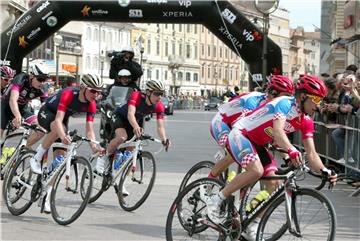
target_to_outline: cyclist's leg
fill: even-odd
[[[8,104],[1,103],[0,107],[1,111],[1,117],[0,115],[1,120],[0,127],[0,138],[3,138],[3,134],[9,122],[13,117],[12,113]]]
[[[21,114],[25,120],[26,123],[30,124],[34,124],[38,125],[37,116],[30,109],[26,108],[21,111],[22,112]],[[44,135],[44,133],[35,131],[30,134],[30,135],[27,142],[27,147],[30,148],[41,139]]]
[[[117,128],[115,131],[115,136],[110,142],[107,148],[107,154],[110,155],[114,153],[118,146],[126,141],[128,137],[126,129],[122,128]]]

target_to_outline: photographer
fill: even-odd
[[[128,69],[131,73],[132,79],[131,77],[132,82],[137,82],[140,78],[142,76],[143,72],[141,67],[137,62],[133,61],[134,53],[134,51],[132,47],[128,46],[122,49],[121,52],[115,52],[111,53],[107,56],[112,57],[111,64],[109,75],[110,78],[116,80],[118,76],[118,72],[123,69]]]

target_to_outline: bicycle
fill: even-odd
[[[7,132],[8,133],[4,140],[1,144],[1,148],[2,152],[5,148],[13,148],[14,152],[5,159],[7,159],[5,163],[0,165],[1,169],[0,172],[0,176],[3,181],[2,185],[3,195],[5,198],[4,192],[6,185],[7,178],[11,170],[14,166],[17,160],[20,158],[26,159],[31,157],[35,152],[26,148],[27,141],[32,131],[39,131],[45,134],[47,132],[35,125],[31,125],[23,122],[20,128],[20,132],[12,132],[15,131],[11,129],[11,125],[8,125]],[[16,139],[20,136],[20,140]]]
[[[207,199],[216,194],[223,188],[224,183],[217,179],[208,178],[204,178],[197,180],[186,186],[184,190],[180,192],[169,210],[166,226],[166,236],[167,240],[177,240],[177,234],[191,237],[195,240],[227,240],[228,237],[231,240],[244,240],[240,233],[260,214],[264,213],[258,229],[257,240],[276,240],[280,238],[288,231],[287,235],[306,238],[313,240],[324,240],[319,237],[304,237],[304,233],[309,230],[301,230],[304,218],[310,217],[314,222],[315,230],[306,235],[323,235],[327,236],[325,240],[334,240],[336,225],[336,218],[335,211],[331,203],[326,196],[316,190],[306,188],[302,188],[297,185],[296,180],[298,175],[296,171],[291,170],[285,175],[269,177],[263,177],[259,180],[283,180],[282,184],[264,201],[249,213],[246,213],[244,206],[248,202],[244,201],[251,189],[255,184],[245,187],[240,190],[242,198],[239,210],[234,205],[235,198],[232,194],[222,205],[222,209],[225,213],[225,217],[222,223],[218,225],[209,220],[205,212]],[[311,197],[317,202],[296,203]],[[306,172],[310,169],[304,163],[300,169],[300,172]],[[180,222],[179,228],[173,230],[174,223],[178,220]],[[306,215],[298,210],[300,208],[305,208],[305,212],[310,211]],[[323,228],[328,224],[328,230],[323,231]],[[311,229],[312,225],[306,225],[307,229]],[[324,216],[320,215],[320,210],[323,210]],[[279,227],[275,226],[276,223]]]
[[[17,161],[9,174],[8,180],[5,190],[5,202],[7,207],[11,214],[17,216],[22,214],[29,209],[32,204],[37,201],[41,214],[44,209],[44,205],[47,193],[46,189],[48,185],[54,183],[53,190],[50,197],[50,205],[52,218],[60,225],[67,225],[75,221],[81,214],[84,210],[89,200],[93,179],[91,173],[91,165],[85,158],[77,155],[77,148],[84,142],[91,142],[99,145],[99,143],[78,135],[76,130],[73,131],[69,133],[72,139],[71,143],[67,145],[60,143],[53,143],[49,149],[54,148],[61,148],[67,150],[64,160],[52,172],[48,173],[44,165],[47,154],[45,154],[41,162],[43,174],[39,175],[32,172],[30,166],[29,162],[24,162],[27,160],[22,158]],[[18,171],[19,166],[26,167]],[[80,193],[81,198],[75,195]],[[20,201],[13,202],[16,198]],[[31,151],[31,158],[34,154]]]
[[[113,162],[114,156],[109,158],[109,162],[103,174],[99,174],[95,171],[93,173],[94,183],[92,189],[92,194],[90,198],[89,203],[95,202],[100,196],[112,186],[113,186],[118,197],[119,204],[124,211],[134,211],[142,205],[148,197],[153,187],[156,174],[156,166],[155,159],[152,153],[142,150],[145,141],[148,140],[153,141],[158,143],[162,143],[161,140],[155,138],[149,135],[144,134],[139,138],[134,137],[119,146],[118,150],[124,149],[128,147],[134,147],[131,157],[130,157],[123,162],[118,170],[113,173]],[[89,159],[94,171],[95,170],[97,155],[95,155]],[[123,188],[125,184],[128,193],[125,193]],[[163,147],[160,150],[154,154],[157,154],[162,151]],[[119,183],[116,185],[117,179],[120,177]]]

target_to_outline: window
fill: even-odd
[[[228,58],[228,49],[226,47],[225,52],[225,58]]]
[[[98,42],[99,40],[99,33],[98,29],[94,29],[94,41]]]
[[[172,30],[175,30],[175,24],[172,24]]]
[[[230,74],[230,79],[228,80],[232,80],[233,78],[233,71],[231,70],[229,70]]]
[[[191,29],[190,30],[191,26],[190,24],[187,24],[187,33],[190,33]]]
[[[165,70],[164,75],[164,79],[167,80],[168,78],[168,72],[169,71]]]
[[[158,69],[156,71],[156,80],[159,80],[160,77],[160,73]]]
[[[179,47],[179,55],[181,56],[183,51],[182,48],[182,44],[180,42]]]
[[[86,68],[87,69],[91,69],[91,67],[90,56],[87,56],[86,59],[86,64],[85,62]]]
[[[188,45],[190,44],[186,45],[186,58],[190,58],[191,56],[190,49],[190,45]]]
[[[194,34],[197,34],[197,25],[194,25]]]
[[[209,44],[208,46],[208,57],[212,56],[211,55],[211,48]]]
[[[172,55],[175,55],[176,51],[176,47],[175,42],[172,42]]]
[[[147,53],[150,54],[151,54],[151,41],[152,40],[148,39],[147,46]]]
[[[168,42],[165,42],[165,56],[168,56]]]
[[[150,69],[148,69],[147,72],[147,79],[151,79],[152,77],[152,73]]]
[[[219,57],[222,58],[222,47],[220,47],[219,50]]]
[[[212,77],[211,76],[211,70],[209,65],[208,67],[208,78]]]
[[[156,55],[160,55],[160,42],[158,39],[156,42]]]
[[[205,27],[203,26],[201,26],[201,32],[204,33],[205,29]]]
[[[97,70],[98,68],[98,61],[99,61],[97,57],[94,57],[92,63],[92,68],[93,70]]]
[[[165,29],[169,28],[168,27],[168,24],[165,24]]]
[[[201,73],[203,78],[205,75],[205,68],[206,67],[202,66],[202,72]]]
[[[86,34],[86,38],[87,40],[91,40],[91,28],[89,27],[87,27]]]
[[[105,42],[105,30],[102,30],[101,39],[102,42]]]
[[[315,53],[312,53],[311,55],[311,59],[315,59]]]
[[[198,75],[199,74],[195,73],[193,75],[193,82],[198,82]]]
[[[182,29],[182,24],[179,24],[179,30],[181,33]]]
[[[188,72],[186,72],[186,81],[190,81],[191,79],[191,74]]]
[[[198,47],[196,44],[194,47],[194,58],[197,59],[198,57]]]
[[[222,79],[222,69],[223,68],[219,67],[219,79]]]
[[[178,80],[182,81],[183,79],[183,73],[182,72],[178,72]]]
[[[205,55],[204,44],[201,44],[201,54],[203,57],[204,53]]]
[[[216,57],[216,46],[213,46],[213,57]]]

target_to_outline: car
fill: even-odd
[[[215,110],[219,107],[222,102],[219,98],[215,97],[210,97],[210,99],[208,99],[208,100],[204,105],[205,112],[206,111]]]
[[[165,114],[168,115],[173,115],[174,111],[174,103],[171,101],[170,101],[168,97],[163,97],[162,96],[161,101],[164,105],[165,107]]]

